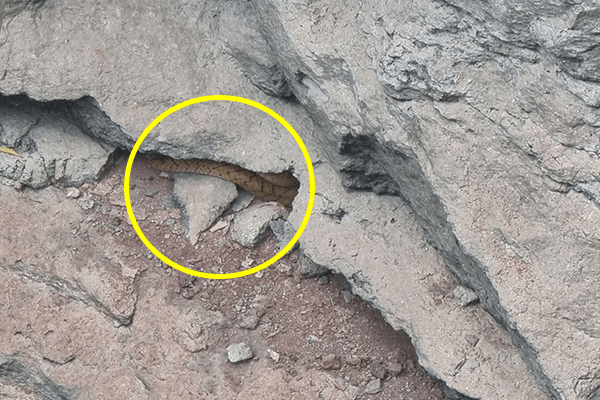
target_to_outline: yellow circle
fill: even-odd
[[[291,125],[282,117],[267,107],[257,102],[242,97],[223,95],[214,95],[194,98],[177,104],[161,114],[150,124],[146,128],[136,142],[129,157],[124,178],[124,197],[129,218],[136,232],[142,241],[157,257],[170,266],[180,271],[190,275],[211,279],[227,279],[247,276],[266,268],[282,258],[294,245],[300,238],[310,218],[314,202],[315,192],[315,181],[313,167],[309,154],[303,142]],[[131,168],[136,154],[146,136],[165,118],[175,112],[190,105],[203,102],[218,101],[233,101],[252,106],[268,114],[284,126],[295,139],[302,152],[306,162],[309,175],[309,182],[310,188],[308,206],[302,222],[298,230],[290,242],[272,258],[257,266],[247,270],[231,273],[219,274],[199,272],[182,266],[174,262],[162,254],[150,243],[141,230],[134,216],[130,200],[129,188]]]

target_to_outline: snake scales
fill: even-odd
[[[177,160],[167,157],[150,159],[150,164],[158,170],[170,172],[181,172],[205,174],[226,180],[236,184],[259,197],[278,202],[284,205],[290,205],[298,192],[299,184],[298,180],[288,171],[277,173],[258,173],[250,171],[236,165],[218,161],[194,159],[182,160]]]

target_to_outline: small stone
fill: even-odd
[[[388,362],[386,367],[387,371],[392,377],[396,377],[400,375],[406,368],[403,364],[396,362]]]
[[[292,266],[283,263],[279,263],[276,267],[277,270],[282,274],[287,275],[291,275],[292,273]]]
[[[227,354],[228,360],[232,363],[238,363],[252,358],[253,354],[252,350],[248,344],[241,342],[242,343],[231,344],[227,349]]]
[[[252,308],[246,312],[239,323],[239,326],[244,329],[252,330],[256,329],[257,326],[259,322],[259,318],[258,318],[256,309]]]
[[[77,199],[77,202],[82,209],[87,210],[91,209],[94,205],[94,201],[92,199],[90,195],[86,194],[81,197]]]
[[[271,202],[259,205],[250,207],[236,214],[235,221],[232,232],[231,237],[234,241],[245,247],[251,248],[262,240],[267,234],[267,229],[269,229],[269,222],[277,218],[286,217],[289,213],[282,204]]]
[[[365,393],[370,394],[376,394],[380,392],[381,390],[381,380],[379,379],[373,379],[367,384],[365,389]]]
[[[323,357],[322,362],[322,367],[326,370],[337,370],[341,368],[341,363],[339,357],[334,354],[330,354],[328,355]]]
[[[93,188],[92,193],[99,196],[105,196],[113,191],[113,186],[106,182],[100,182]]]
[[[66,196],[69,198],[79,198],[81,195],[81,191],[78,189],[72,187],[67,189]]]
[[[208,230],[213,233],[226,227],[227,227],[228,223],[223,220],[219,220]]]
[[[329,278],[325,275],[318,278],[317,283],[320,285],[325,285],[329,283]]]
[[[354,366],[359,366],[361,362],[361,360],[359,357],[352,355],[354,356],[349,357],[347,360],[348,363]]]
[[[340,293],[344,299],[346,303],[347,303],[351,302],[352,298],[352,294],[350,291],[346,290],[341,290]]]
[[[479,300],[477,294],[472,289],[459,285],[452,291],[455,297],[462,306],[465,306],[476,302]]]
[[[261,278],[264,276],[264,272],[262,270],[257,272],[254,275],[255,277],[260,279]]]
[[[268,349],[267,352],[268,355],[274,362],[278,362],[280,358],[280,354],[271,349]]]
[[[254,260],[249,256],[251,255],[247,255],[245,261],[242,261],[241,265],[242,269],[248,269],[254,262]]]
[[[157,190],[145,189],[144,190],[144,195],[148,197],[154,197],[158,192]]]
[[[231,212],[236,213],[248,207],[252,201],[256,196],[246,191],[242,190],[238,195],[238,196],[232,203],[229,208]]]
[[[306,336],[306,340],[309,342],[321,342],[321,339],[320,339],[314,335],[311,334]]]

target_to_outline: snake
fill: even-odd
[[[173,172],[196,173],[216,177],[234,183],[250,193],[267,200],[281,203],[285,206],[289,206],[297,195],[299,186],[299,181],[288,171],[277,173],[260,173],[251,171],[243,168],[237,165],[225,162],[202,159],[174,159],[169,157],[149,158],[150,164],[158,170],[166,172]]]

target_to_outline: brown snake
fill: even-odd
[[[297,194],[299,186],[298,180],[288,171],[277,173],[258,173],[250,171],[236,165],[218,161],[194,159],[182,160],[177,160],[167,157],[150,159],[150,164],[158,170],[170,172],[183,172],[204,174],[223,179],[236,184],[259,197],[265,198],[270,201],[275,201],[287,206],[291,204]]]

